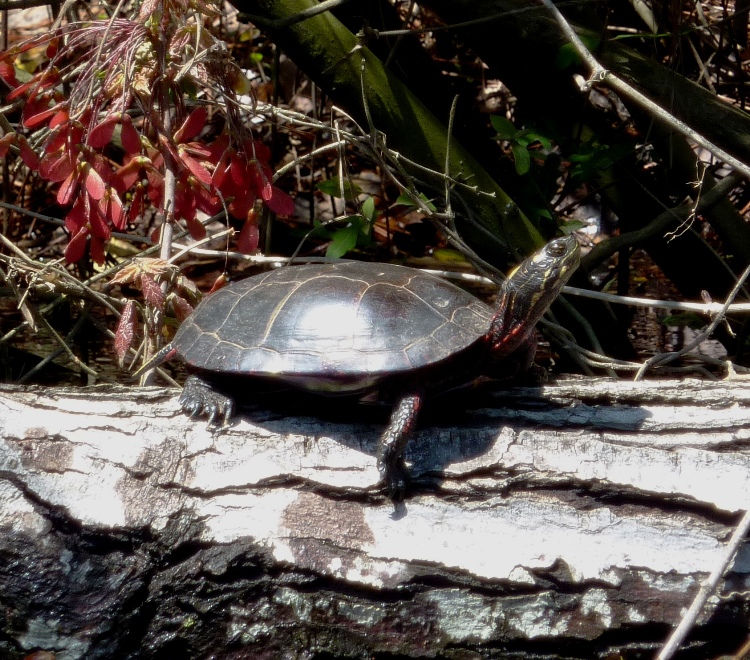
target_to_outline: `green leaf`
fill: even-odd
[[[566,69],[579,62],[581,62],[574,45],[570,43],[565,43],[558,51],[555,61],[556,68],[561,69]]]
[[[515,169],[519,175],[524,175],[529,171],[531,162],[530,154],[529,153],[525,146],[518,144],[513,144],[511,147],[513,153],[515,164]]]
[[[540,209],[535,209],[535,213],[536,217],[551,220],[554,218],[548,208],[538,208]]]
[[[317,189],[324,193],[336,198],[340,198],[341,192],[341,187],[339,177],[334,177],[334,178],[323,181],[317,184]],[[356,199],[356,197],[362,193],[361,188],[347,179],[344,182],[343,188],[346,201],[352,201]]]
[[[506,117],[499,115],[491,115],[490,118],[491,123],[494,129],[497,133],[497,137],[504,140],[512,140],[516,139],[519,132],[511,122]]]
[[[677,314],[668,316],[661,320],[661,324],[665,326],[676,327],[687,327],[696,330],[698,330],[706,326],[708,323],[706,319],[697,313],[693,312],[682,312]]]
[[[340,258],[356,247],[358,236],[360,232],[360,228],[356,223],[349,226],[332,232],[332,239],[324,255],[328,258]]]
[[[455,249],[449,248],[436,248],[434,251],[432,256],[439,262],[448,263],[467,263],[467,260],[463,253]]]
[[[566,69],[570,67],[581,63],[581,59],[574,45],[570,43],[565,43],[558,51],[555,61],[555,66],[559,69]],[[596,37],[591,35],[580,35],[581,40],[589,51],[596,51],[600,40]]]
[[[416,203],[413,201],[412,196],[408,193],[402,193],[396,201],[396,204],[402,205],[410,207],[416,207]],[[430,211],[434,212],[438,211],[435,206],[424,193],[420,193],[419,198],[423,201]]]
[[[361,210],[364,217],[369,223],[374,223],[377,218],[377,211],[375,206],[375,202],[373,197],[368,197],[362,204]]]
[[[586,224],[578,220],[569,220],[560,225],[559,228],[562,233],[568,235],[574,232],[584,228]]]
[[[536,142],[540,143],[544,149],[549,151],[552,150],[552,144],[550,140],[546,137],[536,132],[532,131],[528,131],[527,136],[528,144],[532,144]]]

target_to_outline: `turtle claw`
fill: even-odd
[[[388,496],[394,503],[398,503],[404,500],[408,485],[408,472],[403,460],[391,465],[382,464],[378,467],[381,475],[380,483],[385,490]]]
[[[187,380],[179,400],[182,409],[193,419],[206,414],[209,427],[216,423],[217,419],[221,419],[221,426],[226,426],[234,413],[234,403],[231,398],[217,391],[207,382],[195,376],[191,376]]]
[[[203,412],[207,413],[208,417],[207,423],[210,427],[216,422],[218,426],[218,419],[222,420],[220,426],[227,426],[234,413],[234,406],[233,401],[229,398],[214,392],[216,396],[216,400],[212,399],[209,403],[204,404]],[[218,401],[219,397],[221,397],[222,401]]]

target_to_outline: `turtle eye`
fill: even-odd
[[[548,244],[547,249],[550,255],[554,257],[560,257],[564,255],[566,251],[566,244],[564,239],[556,239]]]

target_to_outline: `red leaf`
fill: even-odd
[[[279,215],[283,216],[292,215],[295,210],[295,204],[293,198],[273,185],[272,190],[272,195],[270,199],[266,200],[266,204],[270,210]]]
[[[69,205],[73,200],[78,189],[78,183],[79,175],[75,168],[66,178],[59,188],[56,199],[61,206]]]
[[[143,292],[145,300],[154,307],[160,311],[164,310],[165,297],[160,287],[154,279],[149,274],[142,272],[139,276],[141,288]]]
[[[178,150],[182,161],[194,176],[202,183],[207,186],[210,186],[212,182],[212,178],[210,174],[203,165],[186,153],[183,149]]]
[[[192,156],[198,159],[211,161],[212,156],[213,154],[211,150],[205,146],[197,142],[191,142],[187,143],[180,144],[181,148]]]
[[[101,239],[94,235],[92,235],[90,245],[90,253],[93,260],[100,266],[104,264],[106,259],[104,249],[104,243]]]
[[[208,295],[225,287],[229,282],[227,275],[222,273],[221,275],[217,277],[210,290],[207,295]]]
[[[148,154],[154,169],[158,170],[162,170],[165,164],[164,157],[162,152],[153,149],[149,149]]]
[[[111,186],[113,181],[113,171],[109,165],[108,161],[100,154],[96,152],[91,152],[89,162],[93,170],[95,170],[106,186]]]
[[[58,49],[58,39],[57,37],[50,40],[47,46],[46,50],[46,54],[49,59],[53,59],[57,53]]]
[[[243,226],[238,237],[238,249],[241,253],[248,254],[252,254],[257,251],[259,243],[259,230],[254,210],[248,214],[248,218]]]
[[[84,183],[87,191],[92,199],[99,201],[103,196],[106,189],[105,183],[99,173],[88,163],[84,175]]]
[[[89,213],[87,201],[88,199],[85,195],[80,195],[65,218],[65,227],[74,237],[82,228],[87,226]]]
[[[149,185],[146,190],[146,194],[148,198],[152,205],[158,208],[162,208],[163,187],[155,187]]]
[[[176,143],[187,142],[199,134],[205,126],[207,115],[207,110],[203,107],[199,107],[190,113],[181,126],[174,135],[174,140]]]
[[[72,149],[78,150],[81,143],[82,143],[84,131],[84,125],[80,122],[74,122],[69,125],[70,127],[68,131],[68,143]]]
[[[133,195],[128,212],[128,219],[130,223],[136,223],[137,217],[143,213],[144,205],[144,189],[142,185],[138,184]]]
[[[149,159],[138,157],[134,157],[130,161],[119,168],[113,175],[113,183],[120,193],[123,193],[130,188],[139,180],[141,175],[142,161]]]
[[[182,322],[192,314],[193,308],[183,297],[176,294],[172,296],[171,301],[176,316],[178,321]]]
[[[22,95],[37,83],[33,79],[23,84],[18,85],[17,87],[7,94],[5,98],[7,102],[9,102]]]
[[[60,106],[56,105],[50,108],[48,99],[43,98],[36,101],[26,103],[22,113],[23,125],[28,128],[33,128],[45,123],[54,115],[58,112]]]
[[[213,215],[220,212],[222,208],[221,201],[218,196],[211,194],[210,191],[202,186],[196,186],[193,190],[195,204],[198,210],[200,210],[210,215]]]
[[[265,202],[269,202],[273,197],[273,187],[270,182],[266,181],[263,185],[261,189],[261,197]]]
[[[77,233],[73,235],[65,250],[65,258],[67,263],[76,263],[82,258],[86,251],[88,231],[84,226]]]
[[[182,180],[178,180],[175,187],[174,212],[175,217],[180,218],[194,217],[196,212],[192,190]]]
[[[229,137],[227,134],[223,134],[207,146],[206,146],[207,150],[211,152],[210,160],[214,163],[217,163],[227,155],[229,144]]]
[[[45,152],[50,153],[61,149],[68,146],[69,126],[65,126],[53,131],[44,146]]]
[[[65,123],[69,120],[69,114],[67,108],[62,108],[54,115],[50,122],[49,127],[53,129]]]
[[[176,161],[180,161],[180,155],[175,145],[164,136],[159,134],[159,142],[162,146],[172,157]]]
[[[44,156],[40,163],[39,170],[40,175],[45,179],[52,182],[57,182],[64,181],[75,169],[75,163],[70,154],[63,151],[50,153]]]
[[[13,87],[17,87],[19,83],[16,77],[15,68],[12,62],[9,62],[5,60],[0,60],[0,76],[9,86]]]
[[[261,162],[266,164],[270,161],[271,155],[270,149],[261,142],[249,138],[244,141],[243,145],[250,159],[256,159]]]
[[[16,133],[8,133],[0,139],[0,158],[5,157],[8,151],[10,146],[16,138]]]
[[[256,198],[251,189],[247,195],[239,195],[229,204],[228,208],[232,216],[239,219],[246,218],[248,214],[254,207]]]
[[[107,216],[117,229],[121,231],[126,227],[127,221],[127,217],[124,211],[122,202],[116,190],[110,188],[107,197]]]
[[[25,165],[30,169],[35,170],[39,167],[40,160],[37,154],[32,150],[25,137],[19,135],[18,141],[20,156]]]
[[[255,189],[257,194],[265,201],[270,200],[273,194],[272,190],[272,186],[270,182],[270,172],[266,172],[260,163],[255,162],[251,170]]]
[[[188,216],[184,217],[186,224],[188,230],[191,236],[196,240],[200,240],[206,237],[206,230],[203,224],[196,219],[194,215],[192,217]]]
[[[247,163],[239,157],[239,155],[235,152],[230,152],[231,165],[230,166],[230,172],[232,180],[239,185],[246,187],[250,185],[251,177],[250,172],[249,174]]]
[[[136,154],[140,152],[141,148],[140,136],[133,125],[131,117],[124,113],[122,117],[121,134],[121,139],[124,150],[129,154]]]
[[[118,365],[122,368],[124,363],[125,358],[134,341],[137,322],[136,306],[133,300],[128,300],[123,308],[115,334],[114,342],[114,346],[118,361]]]
[[[104,147],[111,141],[115,127],[119,122],[120,118],[116,113],[108,116],[91,130],[87,139],[87,144],[92,147],[99,149]]]
[[[163,195],[164,185],[163,177],[155,170],[147,170],[147,178],[149,186],[147,192],[149,198],[155,205],[160,206]]]
[[[230,161],[228,154],[224,154],[216,165],[212,177],[212,182],[215,188],[220,189],[229,171]]]
[[[106,220],[107,220],[102,211],[99,204],[89,204],[89,225],[91,230],[92,238],[98,238],[102,241],[105,241],[109,239],[111,235],[111,229]]]
[[[144,0],[141,5],[138,15],[138,21],[144,21],[151,20],[158,11],[161,6],[160,0]]]

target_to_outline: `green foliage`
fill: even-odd
[[[708,324],[706,318],[695,312],[680,312],[680,313],[668,316],[661,320],[661,325],[672,327],[686,327],[695,330],[699,330],[703,328]]]
[[[433,251],[432,256],[438,261],[444,263],[461,263],[466,264],[467,262],[466,256],[459,250],[451,248],[438,248]]]
[[[565,235],[569,235],[584,228],[586,226],[583,222],[576,220],[569,220],[559,225],[559,230]]]
[[[562,70],[578,66],[583,64],[575,46],[571,43],[566,43],[559,48],[555,61],[555,67]],[[600,44],[600,40],[596,37],[591,35],[579,35],[581,40],[590,52],[596,52]]]
[[[356,247],[358,238],[363,228],[363,219],[359,216],[351,216],[346,219],[350,222],[346,227],[336,230],[331,233],[331,241],[326,251],[326,257],[331,258],[341,258]]]
[[[602,144],[595,142],[588,142],[580,145],[576,153],[570,154],[569,159],[572,164],[571,175],[573,183],[578,185],[593,178],[601,171],[610,169],[616,162],[631,152],[632,146],[624,144],[614,145]]]
[[[396,199],[396,204],[416,208],[417,206],[412,197],[407,193],[403,193]],[[421,199],[430,211],[435,212],[438,210],[431,200],[423,193],[419,193],[419,199]]]
[[[529,172],[531,165],[531,148],[538,143],[544,150],[533,149],[535,158],[544,160],[548,152],[552,151],[552,143],[547,137],[535,131],[528,129],[517,129],[507,118],[494,114],[490,119],[493,127],[497,133],[496,138],[508,142],[513,155],[516,171],[519,175],[524,175]]]
[[[317,184],[317,189],[323,193],[335,198],[341,198],[342,188],[345,201],[355,201],[362,192],[361,188],[355,183],[348,179],[344,180],[343,187],[338,176],[324,181]]]
[[[357,247],[365,249],[372,247],[374,243],[371,237],[371,231],[378,215],[373,197],[368,197],[361,203],[360,212],[335,221],[335,225],[344,225],[331,229],[331,223],[324,224],[317,222],[314,230],[309,236],[323,239],[329,241],[325,256],[334,259],[342,258]],[[338,177],[320,183],[317,187],[321,191],[338,197],[341,193]],[[362,192],[356,184],[345,185],[345,193],[348,199],[355,199]]]

